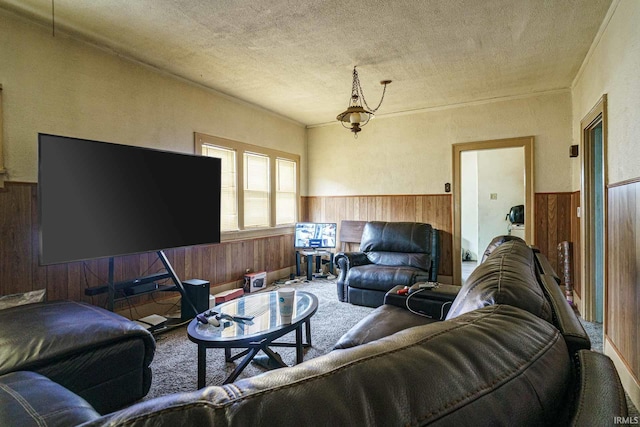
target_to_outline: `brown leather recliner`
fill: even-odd
[[[437,281],[439,257],[439,232],[429,224],[410,222],[384,222],[374,221],[365,224],[362,236],[359,252],[339,252],[333,260],[340,271],[337,281],[337,294],[340,301],[366,306],[377,307],[383,304],[385,293],[397,285],[406,286],[423,281]]]

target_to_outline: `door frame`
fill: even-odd
[[[607,284],[608,242],[607,238],[608,218],[607,210],[608,204],[607,187],[608,183],[607,164],[607,96],[605,93],[581,121],[581,139],[580,143],[581,161],[581,219],[580,223],[581,247],[581,279],[583,294],[579,304],[580,311],[586,321],[592,321],[596,318],[595,264],[595,259],[589,255],[595,253],[595,223],[592,213],[594,207],[593,192],[591,181],[593,173],[591,166],[594,154],[591,136],[591,130],[602,122],[602,133],[603,189],[603,242],[604,246],[603,273],[603,324],[606,324],[607,290]]]
[[[461,177],[461,152],[506,148],[524,148],[525,190],[525,239],[528,244],[533,244],[535,222],[534,211],[534,136],[521,137],[462,143],[452,144],[453,162],[453,220],[454,224],[453,235],[453,284],[461,284],[461,264],[462,260],[461,247],[461,193],[460,189]]]

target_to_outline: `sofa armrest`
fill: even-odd
[[[337,292],[339,301],[344,302],[348,301],[346,279],[349,269],[354,266],[370,264],[371,262],[364,252],[338,252],[334,258],[334,264],[340,271],[336,282],[337,288]]]
[[[74,426],[97,419],[99,415],[85,400],[60,385],[37,373],[28,371],[17,371],[0,376],[0,425],[7,427],[14,426]]]
[[[545,274],[539,276],[541,286],[547,296],[553,312],[553,323],[559,329],[565,340],[570,353],[583,349],[587,350],[591,348],[591,343],[589,337],[580,321],[568,302],[565,298],[554,276]]]
[[[577,384],[578,388],[575,400],[575,407],[572,415],[571,426],[598,426],[615,424],[617,418],[619,425],[623,422],[619,420],[628,416],[628,410],[623,388],[613,362],[606,355],[588,350],[580,350],[577,354]]]

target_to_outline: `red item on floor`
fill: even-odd
[[[244,295],[243,289],[239,288],[237,289],[233,289],[221,292],[214,295],[216,305],[225,302],[238,298]]]

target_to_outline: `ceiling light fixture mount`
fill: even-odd
[[[337,118],[345,128],[350,129],[356,139],[362,127],[367,124],[381,105],[386,91],[386,86],[392,82],[391,80],[384,80],[379,83],[384,86],[381,99],[377,107],[373,109],[369,107],[365,99],[360,83],[356,66],[354,66],[353,73],[353,79],[351,96],[347,110],[339,114]]]

